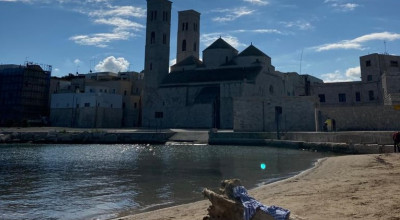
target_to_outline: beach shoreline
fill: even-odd
[[[400,208],[400,194],[396,180],[400,179],[400,154],[371,154],[367,155],[360,155],[338,156],[319,159],[312,167],[294,176],[249,190],[250,195],[266,205],[274,205],[289,209],[292,213],[291,219],[353,219],[357,218],[366,219],[400,219]],[[201,219],[207,214],[207,209],[210,204],[208,200],[203,200],[197,202],[170,207],[132,215],[115,218],[122,220],[136,220],[140,219],[155,220],[178,219],[182,220]]]

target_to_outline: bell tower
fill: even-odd
[[[188,57],[193,56],[199,59],[199,52],[200,30],[200,13],[196,11],[192,10],[182,11],[178,12],[178,17],[177,50],[177,64]]]
[[[171,10],[172,2],[167,0],[147,0],[147,11],[146,34],[145,55],[144,78],[144,91],[142,95],[142,125],[145,126],[154,127],[162,119],[163,113],[163,106],[159,104],[163,102],[163,97],[158,91],[158,89],[163,80],[169,73],[170,44]]]
[[[170,37],[171,17],[171,8],[172,2],[165,0],[147,0],[147,14],[146,35],[145,58],[145,89],[156,89],[169,72]]]

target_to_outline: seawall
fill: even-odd
[[[391,136],[394,131],[365,131],[343,132],[290,132],[282,134],[279,140],[276,132],[243,132],[221,131],[194,130],[176,129],[157,130],[135,129],[94,129],[50,128],[18,128],[4,129],[0,129],[0,143],[28,143],[59,144],[143,144],[164,144],[168,142],[173,142],[218,145],[236,145],[265,146],[322,151],[327,151],[346,154],[393,153],[393,142]]]
[[[352,132],[289,132],[281,135],[279,140],[276,132],[210,132],[209,139],[209,143],[213,145],[253,145],[264,146],[283,147],[297,149],[304,149],[322,151],[327,151],[348,154],[363,154],[386,153],[392,153],[393,151],[392,131],[356,131]]]
[[[175,133],[175,132],[169,130],[161,131],[138,131],[116,130],[111,130],[103,129],[99,130],[81,129],[46,129],[40,130],[40,128],[33,128],[29,129],[23,129],[19,131],[15,129],[0,132],[0,143],[32,143],[55,144],[138,144],[142,143],[147,144],[162,144],[167,142]]]

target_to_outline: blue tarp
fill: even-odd
[[[290,212],[289,210],[284,209],[280,207],[272,206],[266,206],[262,204],[250,196],[248,194],[246,189],[242,186],[238,186],[233,189],[233,193],[234,197],[240,199],[244,207],[244,220],[250,220],[256,212],[258,208],[266,213],[270,215],[276,220],[286,220],[289,218]]]

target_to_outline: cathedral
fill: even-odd
[[[145,83],[142,105],[143,109],[142,122],[143,127],[162,128],[209,128],[232,129],[239,131],[270,131],[283,130],[300,131],[315,130],[315,109],[317,100],[309,94],[309,88],[311,83],[323,83],[320,79],[307,75],[300,75],[296,73],[284,73],[277,71],[271,62],[271,58],[254,45],[250,45],[240,52],[228,43],[221,37],[202,51],[202,60],[200,60],[200,13],[193,10],[180,11],[178,15],[177,56],[177,63],[169,67],[171,16],[171,2],[167,0],[147,0],[147,14],[144,79]]]

